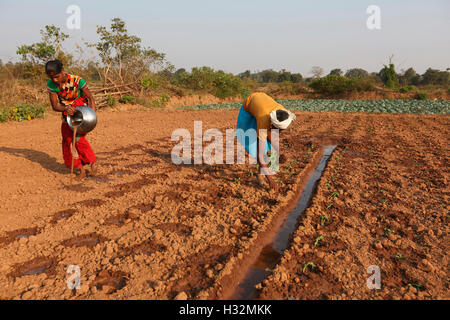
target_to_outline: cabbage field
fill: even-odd
[[[295,110],[315,112],[325,112],[329,111],[340,112],[360,112],[383,113],[411,113],[434,114],[450,114],[450,100],[444,100],[435,101],[427,100],[395,100],[391,99],[379,100],[342,100],[320,99],[299,100],[283,99],[277,99],[276,101],[291,110]],[[187,106],[180,107],[179,109],[197,110],[212,109],[236,109],[242,106],[242,102],[231,102],[233,103],[214,104]]]

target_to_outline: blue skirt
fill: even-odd
[[[239,113],[237,121],[237,125],[236,136],[238,141],[245,149],[250,155],[257,159],[257,153],[256,155],[257,145],[257,133],[256,135],[257,125],[256,118],[248,112],[246,112],[242,106]],[[268,139],[266,139],[264,155],[271,149],[271,145]],[[247,135],[245,134],[247,131]]]

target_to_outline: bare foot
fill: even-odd
[[[90,175],[92,176],[96,176],[97,174],[97,166],[96,162],[94,162],[90,164]]]
[[[268,186],[268,184],[266,180],[264,175],[258,174],[257,173],[257,177],[258,185],[262,188],[267,188]]]
[[[80,174],[75,178],[78,180],[84,180],[86,177],[86,172],[83,166],[80,170]]]

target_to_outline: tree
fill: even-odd
[[[332,70],[331,70],[329,74],[330,75],[334,75],[341,76],[343,75],[343,71],[341,69],[337,68]]]
[[[19,47],[16,52],[17,54],[22,56],[22,61],[32,64],[33,66],[45,64],[48,60],[57,59],[61,60],[64,65],[70,64],[72,57],[70,54],[66,54],[62,49],[62,43],[69,38],[69,35],[62,33],[59,27],[45,25],[45,29],[40,29],[41,38],[41,42],[36,43],[29,45],[23,45]]]
[[[435,69],[429,68],[428,68],[424,74],[422,76],[422,84],[446,85],[449,83],[449,77],[450,73],[446,71],[440,71]]]
[[[250,70],[246,70],[246,71],[239,74],[238,73],[238,77],[240,77],[242,79],[246,78],[250,78],[251,77],[251,73]]]
[[[399,83],[396,72],[395,71],[395,67],[392,61],[393,56],[391,56],[389,60],[389,66],[385,65],[384,65],[383,69],[380,70],[379,75],[383,82],[386,87],[392,89],[396,89],[399,87]]]
[[[226,73],[221,70],[217,71],[207,66],[201,67],[193,67],[191,73],[181,72],[179,74],[179,84],[190,89],[206,91],[211,93],[220,98],[223,98],[240,94],[242,90],[242,80],[241,78],[230,73]]]
[[[95,47],[99,53],[102,64],[101,69],[101,75],[105,84],[107,81],[114,82],[110,77],[112,77],[123,83],[125,80],[138,82],[143,78],[150,73],[154,74],[165,69],[172,70],[173,66],[165,60],[165,54],[159,53],[155,50],[150,48],[141,47],[141,39],[136,36],[128,34],[124,21],[119,18],[113,18],[109,31],[105,26],[97,26],[97,34],[101,37],[97,43],[87,44],[90,47]]]
[[[402,85],[410,85],[412,84],[417,85],[420,80],[420,77],[412,67],[411,67],[405,71],[399,76],[399,80]],[[415,82],[417,83],[412,83]]]
[[[319,78],[323,75],[324,71],[321,67],[317,66],[313,66],[310,72],[313,76],[313,77],[317,79],[318,78]]]
[[[293,73],[295,74],[291,74],[290,81],[294,83],[298,83],[302,81],[303,80],[303,76],[299,73]]]
[[[347,78],[356,79],[364,79],[369,77],[369,73],[366,70],[358,68],[352,68],[354,69],[349,69],[345,74],[345,75]]]
[[[269,70],[264,70],[260,72],[261,78],[262,78],[262,82],[267,83],[272,82],[276,82],[278,77],[278,73],[275,71],[271,69],[267,69]]]

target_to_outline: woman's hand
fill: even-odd
[[[274,182],[270,176],[266,175],[266,178],[268,182],[271,189],[275,191],[278,191],[278,185]]]
[[[76,110],[75,108],[71,106],[67,106],[65,109],[65,111],[68,115],[72,115],[75,114]]]

